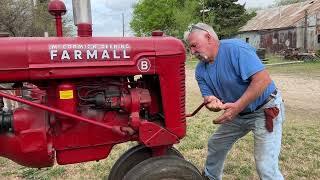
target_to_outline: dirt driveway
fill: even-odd
[[[282,151],[280,159],[280,166],[286,179],[320,179],[320,145],[319,141],[320,133],[320,72],[317,68],[310,77],[307,72],[297,76],[296,72],[303,72],[295,69],[293,73],[283,73],[283,70],[271,70],[271,75],[277,86],[281,91],[285,100],[287,116],[283,131],[283,142]],[[0,179],[101,179],[107,175],[115,161],[124,151],[130,147],[130,144],[124,144],[115,147],[107,159],[97,162],[92,162],[68,165],[64,166],[57,165],[51,168],[41,170],[23,167],[4,158],[0,158]],[[217,126],[210,123],[210,119],[214,119],[218,114],[202,109],[196,116],[188,120],[188,127],[187,136],[176,146],[183,155],[199,169],[203,169],[203,167],[207,153],[207,140]],[[253,136],[250,134],[236,144],[229,154],[225,164],[224,179],[228,180],[239,179],[250,179],[255,180],[259,178],[254,167],[253,148]],[[186,76],[186,93],[187,102],[186,104],[187,112],[193,111],[202,101],[198,86],[194,77],[194,70],[187,67]]]
[[[320,131],[320,68],[308,73],[304,68],[304,64],[303,67],[298,70],[291,70],[291,67],[281,67],[273,69],[268,69],[277,86],[280,90],[285,101],[286,113],[286,119],[283,128],[282,151],[280,157],[280,165],[282,172],[286,179],[320,179],[320,155],[319,151],[320,145],[319,141]],[[237,142],[229,154],[225,164],[224,179],[259,179],[254,167],[253,149],[253,135],[250,134],[243,139]],[[199,150],[195,152],[201,155],[194,157],[188,153],[194,151],[189,149],[183,152],[189,159],[193,160],[198,167],[202,169],[207,151],[205,146],[200,146],[207,143],[205,140],[213,133],[212,126],[208,122],[218,116],[216,114],[210,113],[205,109],[200,111],[196,117],[190,120],[189,126],[188,137],[184,141],[191,139],[184,146],[188,147],[191,145],[198,147],[192,144],[192,138],[194,132],[196,139],[203,140],[201,141]],[[193,111],[202,101],[198,86],[194,77],[194,70],[189,68],[186,73],[187,77],[186,88],[187,96],[187,112]],[[200,131],[195,128],[200,127]],[[289,68],[290,72],[287,71]]]
[[[309,112],[309,111],[314,112],[320,111],[320,77],[311,77],[307,76],[305,77],[283,74],[272,74],[272,78],[276,83],[279,89],[281,90],[287,106],[293,110],[301,110]]]
[[[307,112],[314,113],[320,112],[320,76],[302,76],[289,74],[277,73],[271,73],[272,78],[275,82],[277,87],[279,88],[282,93],[283,97],[285,101],[286,107],[293,111],[303,111]],[[197,96],[201,96],[194,76],[194,70],[190,69],[187,69],[186,76],[187,81],[186,83],[188,88],[187,91],[187,99],[188,95]],[[202,100],[199,98],[199,102]]]

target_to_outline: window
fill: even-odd
[[[317,35],[318,43],[320,43],[320,34]]]
[[[246,43],[249,43],[249,37],[246,38]]]

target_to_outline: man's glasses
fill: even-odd
[[[194,30],[196,29],[208,32],[207,30],[195,25],[191,25],[189,28],[189,33],[190,33]]]

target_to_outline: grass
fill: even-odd
[[[286,62],[292,62],[292,60],[284,59],[283,57],[274,55],[272,54],[267,54],[266,57],[267,60],[267,64],[281,63]]]
[[[319,139],[320,135],[320,111],[300,111],[289,105],[286,111],[287,118],[283,128],[283,139],[282,152],[280,158],[280,167],[286,179],[309,179],[313,180],[320,179],[320,143]],[[61,166],[57,165],[53,167],[45,169],[35,169],[23,167],[3,158],[0,158],[0,179],[102,179],[107,176],[112,166],[122,153],[135,144],[133,143],[127,143],[115,146],[108,158],[97,162],[92,162]],[[212,124],[212,120],[220,114],[218,113],[213,113],[203,109],[195,116],[188,120],[187,136],[179,144],[175,146],[180,152],[200,170],[202,170],[204,165],[207,152],[207,140],[218,126]],[[236,180],[259,179],[255,168],[253,154],[253,136],[251,132],[249,134],[237,142],[229,153],[225,164],[224,173],[224,179],[229,180]],[[268,67],[269,72],[273,75],[282,74],[288,74],[291,76],[301,75],[316,76],[320,77],[320,63],[305,63],[301,64],[294,64]],[[196,108],[202,100],[195,82],[189,79],[194,75],[189,73],[187,83],[187,112],[190,112]],[[195,67],[196,61],[188,61],[187,66],[188,72]]]
[[[283,57],[277,56],[271,54],[267,54],[269,55],[266,55],[266,59],[268,59],[267,64],[281,63],[288,62],[292,62],[292,60],[284,59]],[[188,57],[187,64],[189,68],[195,68],[198,62],[198,60],[192,56],[190,55],[188,55]]]
[[[271,67],[267,67],[268,71],[271,73],[278,73],[300,75],[304,75],[320,77],[320,65],[319,61],[316,62],[311,62],[295,64],[285,65],[275,66]]]
[[[320,111],[301,111],[288,104],[286,111],[286,121],[284,124],[283,131],[282,152],[280,158],[280,167],[286,179],[320,179],[320,143],[319,139],[320,135],[320,119],[319,121]],[[233,148],[228,155],[225,165],[224,174],[224,179],[259,179],[255,168],[253,154],[253,137],[252,133],[250,133],[235,144]],[[187,147],[195,141],[200,141],[196,143],[203,144],[215,129],[217,127],[209,122],[218,115],[203,110],[196,117],[189,119],[188,135],[179,146]],[[294,64],[266,67],[272,76],[283,75],[290,77],[311,77],[312,79],[320,77],[320,62],[312,62],[310,63]],[[190,157],[192,162],[196,163],[199,169],[202,169],[205,161],[206,147],[197,151],[199,151],[197,157],[190,155],[190,149],[183,149],[183,153]],[[188,111],[192,111],[188,108],[197,106],[194,102],[194,91],[188,92],[187,88],[187,93],[188,103],[187,107]],[[194,69],[196,62],[194,61],[190,61],[186,63],[189,69]],[[317,98],[320,98],[320,90],[313,92],[318,95]],[[312,105],[319,107],[318,110],[320,110],[320,105]],[[304,102],[308,106],[308,102]],[[193,135],[197,132],[198,135]],[[201,129],[200,132],[196,130]]]

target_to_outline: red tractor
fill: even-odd
[[[90,6],[90,0],[74,0],[73,4],[76,24],[78,28],[78,37],[62,37],[61,17],[66,11],[64,3],[58,0],[54,0],[49,3],[49,12],[56,17],[57,37],[43,38],[24,38],[0,37],[0,83],[10,83],[10,87],[2,88],[0,94],[0,156],[8,158],[24,166],[39,168],[52,166],[56,160],[60,165],[100,160],[106,158],[114,145],[134,140],[140,144],[126,151],[114,165],[109,176],[109,180],[138,180],[177,179],[195,180],[202,179],[199,171],[180,154],[172,145],[179,142],[186,134],[185,93],[185,50],[182,42],[172,37],[165,37],[161,31],[152,32],[152,37],[140,38],[126,38],[92,37]],[[20,103],[19,109],[3,110],[3,98]],[[10,94],[8,90],[21,93]]]

